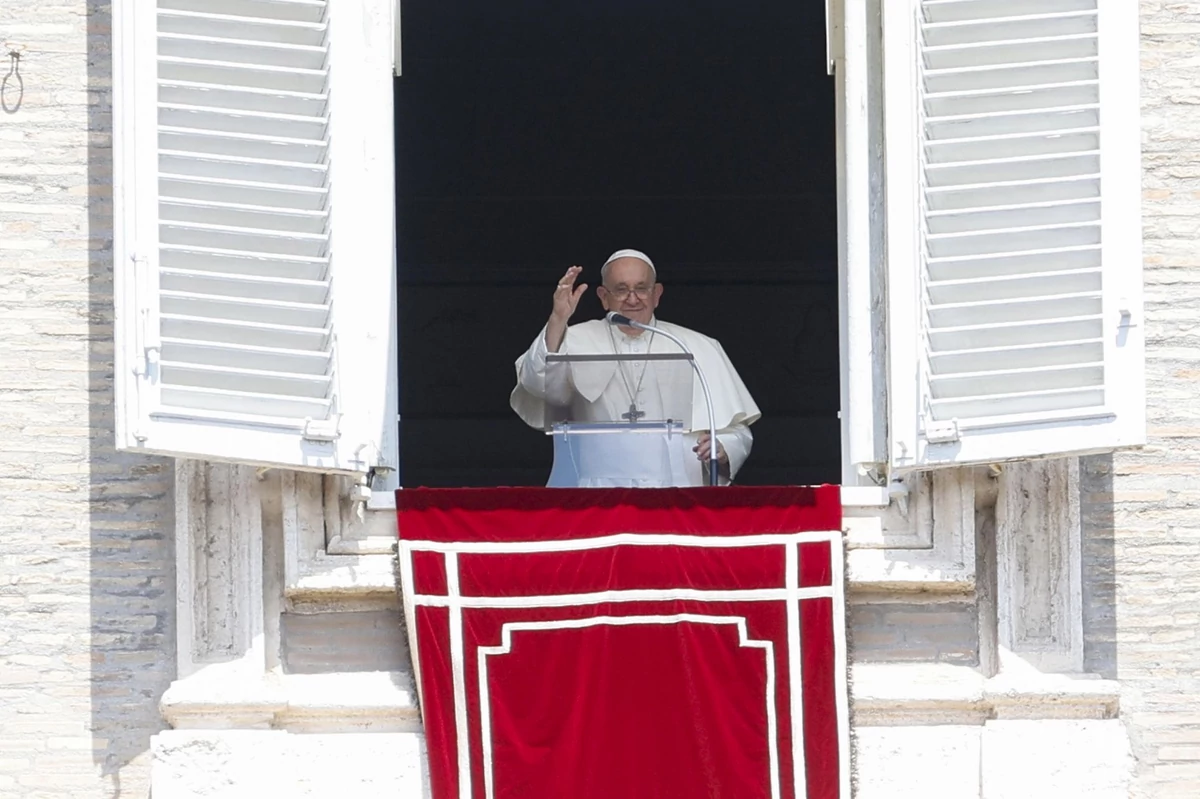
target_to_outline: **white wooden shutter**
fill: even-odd
[[[897,470],[1112,449],[1144,441],[1144,395],[1142,369],[1138,4],[1129,0],[886,0],[884,8],[884,39],[890,463]]]
[[[389,0],[358,0],[335,4],[317,0],[141,0],[114,4],[115,38],[117,401],[118,447],[192,458],[230,460],[331,471],[362,472],[382,464],[394,311],[391,41]]]

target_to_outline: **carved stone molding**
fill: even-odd
[[[997,602],[999,658],[1002,670],[1033,668],[1045,672],[1081,672],[1083,668],[1082,590],[1078,458],[1009,464],[1002,473],[996,512]]]
[[[1098,679],[1085,675],[1042,674],[1037,673],[1007,674],[988,679],[970,666],[925,663],[913,664],[856,663],[852,667],[852,704],[855,726],[982,724],[995,719],[1112,719],[1118,716],[1120,687],[1116,681]]]
[[[906,501],[895,501],[886,509],[846,509],[850,585],[852,589],[879,591],[967,593],[975,587],[975,486],[973,469],[938,470],[929,475],[919,475],[913,478]]]
[[[176,472],[178,661],[180,678],[186,677],[209,665],[240,662],[260,672],[264,669],[263,617],[263,543],[261,509],[254,467],[180,460]]]
[[[347,498],[349,483],[337,476],[284,472],[280,481],[284,542],[284,592],[289,599],[299,602],[319,602],[336,598],[395,601],[395,587],[391,555],[395,539],[395,515],[369,511]]]

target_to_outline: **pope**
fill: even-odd
[[[588,284],[577,284],[583,268],[572,265],[555,286],[551,315],[528,349],[516,362],[517,384],[510,397],[511,408],[531,427],[546,429],[546,405],[570,405],[574,421],[601,422],[661,418],[664,407],[679,407],[680,400],[696,410],[694,426],[699,429],[689,434],[696,458],[685,466],[688,485],[704,485],[710,451],[705,403],[699,381],[688,381],[693,397],[671,397],[673,385],[649,365],[662,362],[636,360],[636,355],[679,353],[679,346],[666,337],[636,328],[609,324],[605,318],[569,324]],[[749,428],[762,414],[718,341],[704,334],[657,319],[656,313],[665,289],[649,256],[637,250],[619,250],[607,259],[601,269],[597,293],[606,312],[616,312],[636,322],[658,328],[684,341],[707,378],[712,393],[717,432],[717,454],[721,483],[731,482],[750,453],[753,438]],[[585,382],[565,370],[547,370],[547,355],[553,353],[580,355],[616,354],[635,357],[626,360],[604,362],[599,373],[592,367]],[[573,384],[561,385],[560,373]]]

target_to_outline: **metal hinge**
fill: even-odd
[[[153,384],[157,379],[157,368],[161,353],[156,313],[157,309],[150,261],[143,249],[136,246],[129,256],[133,264],[133,288],[137,318],[134,325],[135,345],[133,372],[138,379],[135,383],[136,409],[133,436],[136,441],[143,443],[149,438],[144,428],[153,399],[151,393]]]
[[[960,440],[960,432],[958,423],[956,419],[947,421],[925,421],[924,428],[924,437],[929,444],[952,443]]]
[[[322,420],[306,419],[302,435],[305,440],[321,442],[332,442],[337,440],[340,436],[339,424],[340,420],[340,414],[335,414],[330,419]]]

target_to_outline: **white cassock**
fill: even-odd
[[[572,422],[614,422],[627,418],[632,404],[649,419],[664,419],[664,408],[685,406],[692,409],[693,431],[686,434],[686,457],[676,473],[683,477],[596,479],[581,481],[580,486],[657,487],[676,484],[699,486],[706,484],[704,466],[691,450],[701,434],[708,429],[707,409],[700,381],[687,381],[694,396],[687,398],[664,396],[672,381],[658,379],[656,370],[639,361],[591,363],[585,370],[554,369],[547,377],[547,350],[544,327],[527,351],[516,361],[517,384],[510,397],[511,408],[531,427],[546,430],[548,422],[547,406],[569,404]],[[678,337],[688,346],[711,388],[718,440],[728,454],[730,478],[734,477],[750,453],[753,438],[748,426],[762,416],[758,408],[718,341],[684,327],[654,320],[650,323]],[[646,332],[634,337],[600,319],[569,326],[558,355],[595,355],[680,354],[679,346],[666,337]],[[564,379],[571,379],[573,386],[560,385]]]

